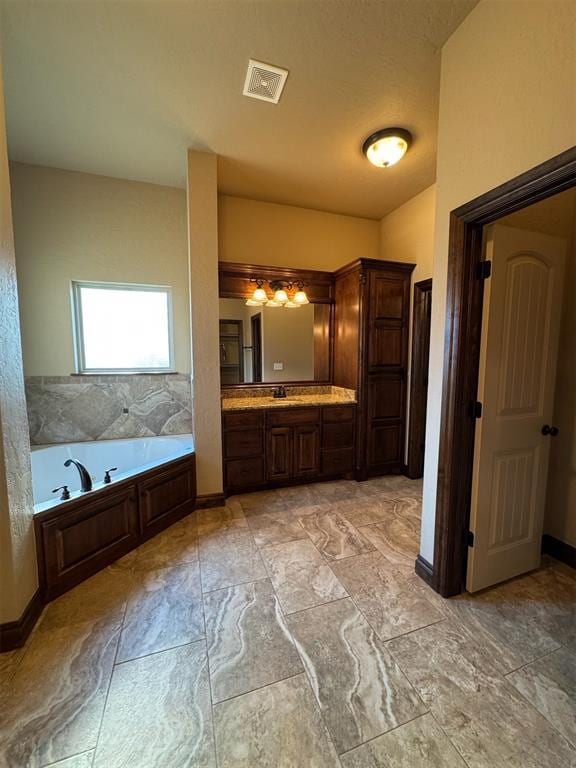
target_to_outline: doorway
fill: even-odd
[[[252,351],[252,382],[262,382],[262,317],[260,312],[251,316],[251,329]]]
[[[414,480],[423,477],[425,448],[426,413],[428,390],[428,372],[430,341],[432,293],[432,280],[428,279],[414,284],[413,301],[413,316],[412,345],[409,412],[407,476]]]
[[[416,571],[441,594],[446,597],[461,593],[465,587],[470,536],[470,513],[474,457],[484,286],[488,274],[483,246],[484,227],[507,215],[576,186],[576,147],[565,152],[451,212],[443,390],[433,567],[419,558]]]

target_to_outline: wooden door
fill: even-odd
[[[290,479],[292,475],[293,445],[292,428],[288,427],[273,427],[268,430],[267,472],[268,480],[273,481]]]
[[[539,563],[551,435],[542,433],[544,425],[552,425],[554,388],[557,358],[566,242],[562,239],[495,224],[487,233],[487,257],[492,263],[492,275],[485,285],[478,396],[483,411],[476,427],[470,528],[474,536],[468,559],[467,590],[475,591],[538,567]]]
[[[262,382],[262,317],[260,313],[259,313],[251,317],[252,354],[252,382]]]
[[[304,477],[310,475],[315,475],[320,473],[320,429],[318,425],[302,425],[293,428],[293,446],[294,450],[293,477]]]

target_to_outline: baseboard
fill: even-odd
[[[415,571],[418,576],[430,586],[433,587],[433,579],[434,573],[432,564],[420,555],[419,554],[415,562]]]
[[[553,557],[569,566],[576,569],[576,547],[547,534],[544,534],[542,538],[542,553],[547,554]]]
[[[195,509],[202,509],[214,507],[225,506],[225,498],[226,498],[224,493],[219,493],[217,494],[209,494],[201,495],[197,496],[195,504]]]
[[[41,614],[44,604],[44,597],[39,587],[30,600],[20,618],[14,621],[0,624],[0,652],[9,651],[21,647],[27,639]]]

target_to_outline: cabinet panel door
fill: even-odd
[[[269,480],[276,480],[289,479],[292,475],[292,447],[293,443],[292,434],[292,429],[289,427],[275,427],[268,430],[267,473]]]
[[[320,471],[320,431],[319,426],[315,425],[309,426],[299,426],[294,428],[293,438],[294,446],[294,477],[299,477],[318,474]]]
[[[390,419],[402,420],[404,412],[404,396],[405,384],[402,376],[382,378],[370,378],[368,385],[369,419],[373,420]]]
[[[407,338],[407,320],[409,304],[409,281],[403,277],[395,278],[372,273],[370,282],[369,367],[401,367],[405,365],[405,361]]]
[[[388,425],[384,424],[375,424],[370,428],[369,451],[369,470],[381,470],[400,471],[402,466],[401,440],[402,434],[402,424],[396,424]]]

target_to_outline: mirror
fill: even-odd
[[[220,334],[220,362],[221,384],[227,386],[248,383],[280,383],[312,381],[330,381],[330,304],[309,304],[296,309],[263,306],[257,307],[246,306],[245,299],[229,298],[219,298]]]

